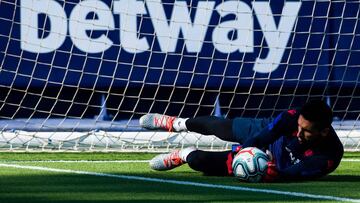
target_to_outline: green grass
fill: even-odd
[[[166,183],[161,183],[111,177],[103,177],[88,175],[81,175],[73,173],[55,172],[15,168],[0,166],[0,203],[13,202],[306,202],[335,202],[335,201],[319,199],[271,194],[257,192],[235,191],[227,189],[221,189]],[[220,185],[276,190],[287,192],[299,192],[317,195],[326,195],[345,198],[360,199],[360,162],[342,162],[338,169],[330,175],[315,181],[284,183],[259,184],[243,183],[232,177],[214,177],[204,176],[200,173],[192,170],[186,165],[167,172],[158,172],[150,170],[147,163],[124,163],[104,162],[86,163],[80,162],[76,163],[58,162],[34,162],[45,160],[145,160],[152,158],[155,154],[140,153],[90,153],[0,153],[0,163],[12,164],[28,166],[36,166],[60,169],[95,172],[109,174],[148,177],[169,180],[175,180]],[[345,158],[352,159],[360,159],[360,153],[346,153]]]

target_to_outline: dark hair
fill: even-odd
[[[330,126],[333,120],[333,113],[331,109],[324,101],[318,100],[313,100],[308,102],[301,108],[300,113],[305,119],[309,121],[314,123],[314,127],[319,130],[322,130]]]

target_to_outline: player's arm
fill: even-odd
[[[330,172],[331,169],[333,168],[332,165],[334,162],[325,156],[314,156],[308,157],[298,163],[286,168],[282,169],[275,169],[277,177],[272,177],[275,178],[269,181],[276,180],[280,180],[280,181],[284,180],[288,181],[289,180],[306,180],[320,177]]]
[[[248,139],[242,146],[243,148],[248,147],[266,148],[268,145],[272,143],[282,135],[286,134],[286,133],[291,131],[291,126],[294,126],[293,122],[297,121],[296,116],[296,114],[293,109],[289,111],[283,112],[276,117],[272,122],[257,135],[253,137]],[[297,122],[295,125],[296,126],[297,126]]]

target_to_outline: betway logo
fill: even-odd
[[[140,53],[151,49],[152,42],[144,36],[139,36],[139,23],[138,16],[146,15],[150,16],[157,40],[162,52],[175,52],[181,31],[187,52],[197,53],[201,51],[213,12],[217,12],[222,17],[235,14],[235,19],[221,22],[212,29],[212,43],[216,50],[223,53],[232,53],[236,52],[249,53],[254,52],[254,16],[258,20],[264,37],[262,44],[266,44],[269,52],[265,58],[258,57],[255,62],[254,71],[264,73],[274,72],[280,62],[293,29],[302,2],[285,2],[279,22],[277,26],[268,1],[263,2],[257,1],[252,2],[251,7],[246,3],[236,0],[226,1],[216,6],[214,1],[199,1],[193,19],[190,18],[190,12],[186,1],[175,1],[170,19],[166,17],[165,10],[161,0],[147,0],[143,1],[131,0],[114,0],[112,11],[107,4],[98,0],[88,0],[82,1],[75,6],[68,17],[63,8],[56,0],[21,0],[20,6],[21,10],[21,48],[26,51],[38,53],[47,53],[55,51],[63,44],[68,35],[79,50],[89,53],[101,53],[113,46],[113,41],[105,34],[113,30],[119,32],[120,47],[130,53]],[[45,36],[38,36],[39,22],[39,14],[46,14],[50,23],[50,32]],[[88,35],[92,31],[103,31],[100,36],[95,37]],[[116,30],[114,17],[120,18],[120,24]],[[236,31],[236,37],[229,39],[229,33]],[[88,19],[88,14],[96,14],[94,18]]]

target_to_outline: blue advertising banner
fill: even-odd
[[[354,87],[359,84],[360,70],[360,45],[359,4],[358,0],[336,1],[300,1],[268,0],[264,1],[176,0],[115,0],[111,1],[89,0],[80,1],[36,0],[0,1],[0,87],[37,88],[57,86],[98,89],[103,89],[158,85],[188,88],[223,89],[230,88],[234,89],[243,87],[264,88],[294,87],[299,89],[310,86],[328,90],[332,88]]]

